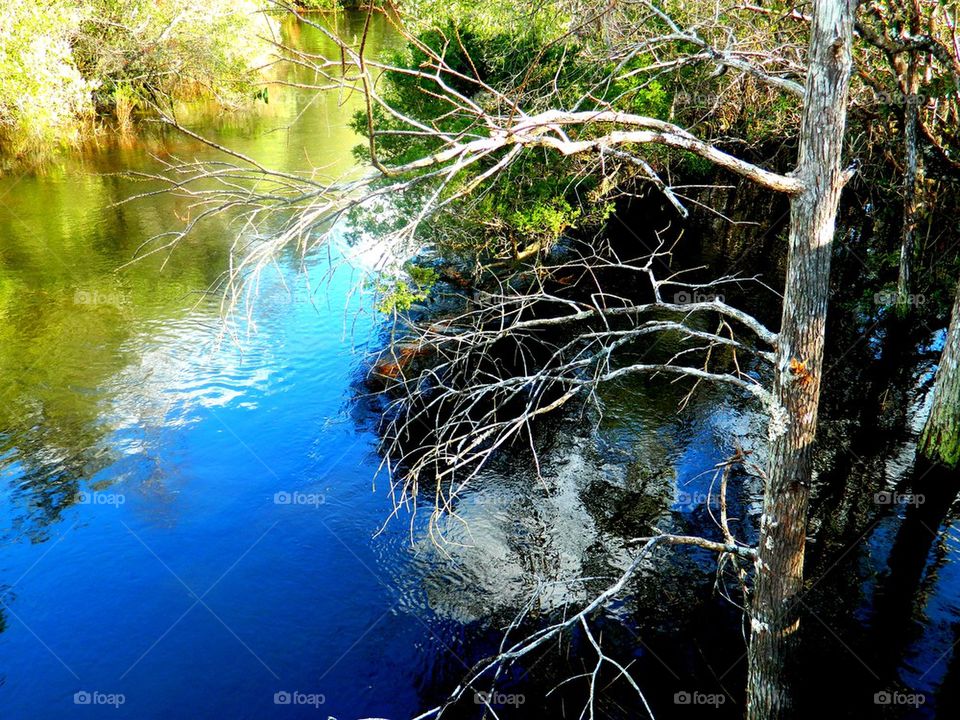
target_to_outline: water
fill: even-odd
[[[149,186],[115,173],[159,168],[155,157],[214,158],[214,152],[186,137],[158,131],[75,155],[41,173],[0,177],[0,718],[167,718],[410,717],[436,704],[491,647],[536,584],[616,575],[630,559],[628,540],[650,528],[710,529],[702,503],[711,479],[701,473],[728,453],[732,436],[762,453],[763,419],[735,394],[708,389],[676,416],[685,388],[638,379],[603,393],[604,413],[553,420],[541,446],[542,480],[525,459],[507,454],[486,471],[457,508],[469,526],[450,525],[450,537],[465,543],[439,551],[401,516],[377,534],[392,509],[377,471],[375,420],[363,382],[367,359],[383,342],[382,321],[352,292],[364,270],[343,266],[326,282],[326,256],[306,261],[316,294],[308,295],[297,258],[287,257],[266,278],[255,308],[256,332],[240,323],[236,338],[223,341],[219,299],[206,292],[225,269],[235,228],[213,221],[168,256],[154,256],[120,270],[144,241],[191,216],[188,203],[165,196],[115,205]],[[850,716],[872,716],[872,693],[902,682],[929,694],[925,718],[955,665],[951,646],[957,622],[956,517],[948,497],[940,514],[911,518],[902,507],[880,515],[851,475],[879,487],[905,470],[845,474],[841,452],[831,467],[846,504],[826,504],[818,518],[818,568],[828,576],[811,606],[844,641],[840,644],[810,618],[810,683],[827,682],[884,643],[859,631],[895,609],[898,645],[883,665],[851,679]],[[618,604],[603,623],[607,640],[633,668],[660,718],[699,710],[673,704],[675,692],[726,693],[717,718],[742,714],[743,652],[736,611],[713,594],[709,557],[681,551],[645,570],[630,600]],[[348,125],[360,97],[273,87],[269,104],[254,114],[222,117],[210,108],[183,109],[192,127],[273,167],[298,171],[321,165],[331,177],[352,171],[355,137]],[[545,702],[537,699],[591,655],[581,637],[552,655],[523,666],[506,690],[528,693],[526,707],[504,707],[501,717],[577,717],[584,688],[572,683]],[[603,586],[602,581],[549,586],[532,626]],[[740,477],[730,507],[749,539],[758,513],[758,482]],[[923,523],[942,525],[928,557],[922,541],[908,541],[900,562],[887,561],[897,534]],[[601,717],[638,717],[628,687],[608,689]],[[890,567],[911,588],[904,603],[875,607]],[[910,431],[879,448],[856,448],[870,462],[910,453]],[[287,24],[288,37],[309,50],[326,46],[316,30]],[[398,41],[379,22],[368,46],[375,53]],[[359,26],[363,17],[345,15],[336,22]],[[923,585],[923,602],[914,602],[913,585]],[[866,539],[840,554],[866,528]],[[460,716],[478,715],[470,702]]]
[[[157,168],[149,153],[211,158],[204,146],[174,134],[148,133],[142,140],[77,156],[43,173],[2,178],[0,198],[0,471],[2,475],[2,607],[0,717],[60,718],[84,713],[123,717],[294,717],[305,711],[274,704],[275,693],[297,691],[323,699],[322,716],[405,715],[420,705],[411,678],[427,670],[440,646],[411,613],[401,617],[401,607],[423,605],[411,589],[403,597],[383,580],[383,568],[371,536],[390,508],[383,495],[370,492],[379,457],[349,402],[377,327],[377,319],[345,301],[358,276],[342,270],[311,299],[293,261],[282,264],[290,292],[269,276],[257,304],[257,333],[217,343],[221,325],[218,302],[203,293],[225,268],[232,229],[214,222],[173,253],[161,273],[159,256],[118,271],[144,240],[177,224],[191,209],[168,196],[115,207],[109,206],[147,188],[110,172]],[[347,126],[359,100],[329,93],[307,103],[307,95],[271,88],[270,104],[254,115],[214,121],[199,108],[190,119],[205,132],[268,164],[292,170],[322,164],[331,175],[352,168],[351,150],[359,140]],[[123,695],[121,708],[75,706],[75,701],[112,702]],[[302,27],[299,41],[315,48],[323,40]],[[381,25],[372,39],[375,50],[391,40]],[[318,276],[327,268],[319,260],[311,265]]]

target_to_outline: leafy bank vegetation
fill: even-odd
[[[0,17],[0,147],[8,155],[42,154],[77,142],[105,116],[114,116],[121,129],[128,129],[137,106],[205,95],[229,105],[242,103],[253,94],[256,66],[263,62],[269,50],[261,38],[270,36],[272,27],[258,0],[51,0],[47,2],[2,3]]]

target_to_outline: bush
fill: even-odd
[[[593,101],[580,104],[579,109],[598,108],[613,100],[623,109],[667,118],[672,94],[660,83],[629,80],[614,84],[598,82],[612,70],[591,52],[591,34],[571,32],[580,24],[568,13],[566,4],[556,1],[533,5],[497,0],[417,0],[404,6],[411,14],[406,27],[416,39],[388,60],[395,67],[416,70],[431,66],[430,51],[442,56],[452,71],[443,78],[447,84],[492,115],[510,116],[511,110],[501,98],[518,98],[527,112],[574,105],[583,98],[593,95]],[[483,260],[528,261],[548,251],[568,232],[602,224],[611,208],[605,196],[616,187],[585,167],[583,158],[566,158],[553,153],[526,152],[497,174],[495,183],[481,181],[496,159],[492,157],[465,169],[449,182],[439,199],[449,198],[478,181],[484,184],[467,202],[454,203],[455,211],[442,212],[417,227],[420,242],[437,247],[441,255]],[[487,131],[470,112],[451,112],[451,105],[440,98],[431,79],[402,71],[388,72],[379,93],[399,114],[437,125],[447,136],[479,136]],[[374,107],[378,160],[397,166],[438,151],[441,141],[435,136],[404,134],[404,121]],[[380,214],[376,219],[364,218],[381,233],[400,228],[437,186],[425,184],[401,197],[393,225]],[[354,130],[368,135],[367,116],[361,112],[355,117]],[[360,146],[355,150],[359,160],[368,160],[369,146]],[[635,170],[624,166],[624,181]],[[500,96],[483,88],[496,88]]]
[[[213,96],[225,104],[234,104],[249,95],[252,69],[259,58],[264,58],[266,49],[255,35],[271,33],[259,0],[105,0],[85,0],[83,19],[74,44],[76,62],[84,76],[98,82],[97,106],[110,106],[117,87],[125,85],[136,95],[157,100],[168,96],[187,97],[196,94]]]
[[[93,110],[91,91],[97,86],[94,80],[84,78],[75,64],[71,43],[81,24],[82,12],[69,6],[67,2],[51,2],[41,7],[34,3],[4,3],[0,10],[0,142],[18,153],[44,148],[52,144],[68,143],[76,139],[82,119]]]
[[[0,14],[0,144],[15,155],[76,142],[83,127],[95,113],[115,113],[121,125],[129,124],[131,112],[142,100],[165,101],[199,95],[213,96],[223,104],[235,105],[252,96],[253,69],[267,48],[256,36],[273,32],[272,23],[262,11],[261,0],[54,0],[44,3],[3,3]]]

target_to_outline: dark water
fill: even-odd
[[[383,343],[383,323],[352,290],[365,273],[363,256],[320,283],[330,266],[325,255],[306,262],[316,293],[308,292],[296,258],[285,258],[264,282],[250,327],[240,321],[225,342],[218,298],[205,292],[225,268],[235,228],[213,222],[168,257],[156,256],[120,270],[144,240],[178,225],[193,212],[184,201],[159,196],[127,205],[112,205],[148,187],[113,173],[158,168],[152,155],[211,158],[211,150],[182,137],[146,131],[138,140],[79,154],[43,172],[0,177],[0,692],[0,718],[126,717],[135,718],[411,717],[437,703],[499,640],[503,628],[539,586],[531,627],[587,598],[627,565],[632,551],[626,540],[650,528],[700,530],[712,527],[701,502],[712,478],[702,473],[731,452],[733,439],[762,456],[766,429],[760,412],[735,395],[708,389],[677,415],[685,389],[658,381],[624,383],[603,393],[601,409],[552,421],[541,440],[541,478],[523,455],[507,454],[489,468],[457,507],[466,523],[446,528],[456,544],[440,552],[401,515],[376,537],[391,508],[377,471],[375,423],[362,380],[368,356]],[[852,717],[934,717],[953,717],[958,666],[952,644],[960,637],[960,565],[953,563],[960,534],[951,491],[920,507],[877,504],[875,492],[913,490],[912,442],[923,405],[914,390],[931,368],[910,351],[899,367],[875,369],[875,384],[837,372],[836,386],[854,397],[829,406],[821,484],[818,488],[803,674],[814,708],[830,691],[835,712]],[[743,645],[736,609],[717,595],[709,557],[682,551],[656,557],[633,586],[631,596],[596,619],[606,644],[633,672],[659,717],[735,717],[742,713]],[[322,166],[332,176],[351,171],[354,137],[347,124],[360,98],[336,93],[314,95],[277,87],[254,115],[220,117],[204,108],[184,109],[193,127],[273,167],[290,170]],[[589,646],[576,635],[511,674],[504,692],[523,694],[525,704],[502,707],[500,717],[580,717],[585,685],[572,683],[541,700],[563,677],[593,668]],[[872,369],[884,354],[844,326],[833,334],[832,354]],[[749,539],[759,510],[759,483],[738,476],[730,509]],[[640,717],[636,700],[622,681],[605,687],[598,717]],[[875,692],[923,693],[923,705],[875,704]],[[323,48],[323,39],[308,27],[286,26],[290,39],[306,48]],[[914,333],[897,346],[910,349],[935,342],[937,327]],[[902,392],[891,411],[880,390],[892,377]],[[379,24],[371,41],[374,52],[397,41]],[[458,716],[478,717],[479,707],[468,702]]]

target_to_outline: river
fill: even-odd
[[[544,483],[508,454],[490,467],[457,507],[469,526],[448,528],[464,545],[439,551],[402,515],[382,528],[392,510],[379,469],[375,415],[363,381],[370,357],[384,342],[385,322],[354,289],[366,271],[362,260],[330,270],[328,256],[284,257],[264,279],[251,319],[223,320],[218,294],[208,292],[226,268],[236,229],[225,221],[208,222],[178,248],[128,264],[145,240],[179,226],[195,212],[186,201],[166,195],[122,202],[153,187],[128,173],[157,171],[165,157],[216,159],[211,148],[171,131],[147,127],[135,138],[77,152],[43,169],[0,178],[0,718],[409,718],[437,703],[488,650],[537,584],[616,575],[631,555],[627,540],[655,522],[663,529],[710,527],[699,500],[709,489],[707,470],[729,450],[731,436],[762,453],[765,429],[761,413],[727,391],[705,390],[679,417],[675,410],[686,389],[647,382],[627,383],[603,395],[604,415],[560,417],[542,449]],[[814,607],[838,643],[820,631],[809,652],[819,666],[810,682],[825,682],[838,668],[874,663],[873,641],[856,637],[858,629],[895,610],[900,645],[868,676],[851,679],[850,715],[877,709],[870,696],[905,679],[930,696],[924,706],[881,709],[927,717],[953,663],[952,637],[960,622],[955,514],[946,500],[943,512],[914,521],[941,523],[935,538],[909,540],[900,571],[925,588],[883,611],[873,598],[908,507],[844,525],[822,543],[835,546],[848,596],[838,599],[828,578]],[[608,636],[636,665],[638,680],[665,718],[699,710],[676,704],[676,692],[720,693],[726,699],[711,717],[736,717],[742,710],[743,650],[736,610],[713,593],[710,561],[695,551],[647,569],[633,599],[612,609]],[[312,93],[276,85],[256,112],[229,115],[204,106],[183,109],[189,127],[276,169],[341,174],[355,169],[350,121],[362,98],[343,92]],[[583,687],[565,686],[544,710],[535,689],[550,690],[571,667],[582,637],[557,658],[545,658],[512,677],[527,706],[506,705],[503,717],[579,717]],[[543,591],[533,623],[587,597],[597,582],[564,584]],[[743,477],[730,506],[750,538],[759,509],[759,481]],[[286,23],[287,39],[309,50],[332,49],[315,29]],[[628,688],[612,689],[602,717],[634,717]],[[375,23],[368,49],[380,53],[398,43],[385,23]],[[910,438],[896,435],[885,450],[859,449],[867,459],[900,454]],[[870,482],[893,484],[908,471],[882,465]],[[360,28],[363,18],[347,14],[337,20]],[[822,510],[822,527],[839,505]],[[829,577],[833,555],[822,561]]]

